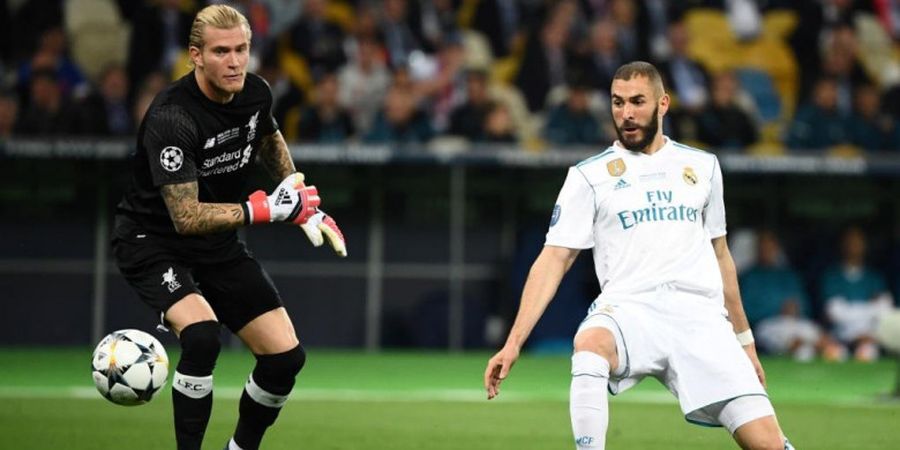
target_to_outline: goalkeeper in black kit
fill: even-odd
[[[173,406],[177,449],[200,449],[211,412],[214,368],[220,349],[220,322],[242,339],[256,357],[256,365],[244,387],[239,406],[239,421],[227,449],[257,449],[267,428],[273,424],[287,399],[307,358],[273,282],[237,237],[236,229],[250,224],[284,222],[301,227],[316,247],[327,241],[339,256],[347,256],[343,235],[334,220],[318,208],[320,201],[316,188],[305,184],[304,176],[296,170],[284,140],[271,115],[272,95],[268,85],[258,76],[247,73],[251,32],[246,18],[231,6],[215,5],[202,9],[193,20],[189,44],[190,59],[194,70],[159,94],[151,105],[139,130],[132,183],[118,206],[112,246],[120,271],[142,300],[160,313],[163,323],[179,337],[182,353],[173,380]],[[246,183],[257,160],[280,185],[269,195],[260,190],[245,198]]]

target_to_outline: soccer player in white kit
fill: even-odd
[[[607,390],[614,395],[630,388],[646,376],[655,377],[676,396],[687,421],[697,424],[726,427],[743,449],[792,449],[780,429],[764,388],[765,378],[740,299],[735,267],[727,245],[721,169],[716,156],[678,143],[663,135],[660,124],[671,103],[655,67],[646,62],[633,62],[618,68],[611,86],[611,104],[618,140],[603,152],[570,168],[553,211],[545,246],[530,270],[514,325],[503,348],[488,363],[483,380],[490,400],[495,397],[520,353],[520,349],[554,295],[564,275],[582,249],[592,249],[595,269],[602,290],[575,335],[570,398],[571,420],[577,449],[604,449],[608,423]]]

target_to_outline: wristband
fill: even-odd
[[[245,226],[251,224],[251,211],[249,207],[247,202],[243,202],[240,204],[243,212],[243,222]]]
[[[736,334],[736,337],[741,346],[746,346],[754,343],[755,341],[751,329],[748,329],[742,332]]]

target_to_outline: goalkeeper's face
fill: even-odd
[[[227,100],[243,89],[250,52],[250,44],[247,30],[241,26],[225,29],[217,28],[207,25],[204,30],[203,49],[191,48],[191,56],[197,69],[211,88],[216,91],[216,97],[223,97]]]
[[[635,76],[628,80],[617,79],[613,81],[611,92],[611,108],[618,139],[622,146],[631,151],[642,151],[650,145],[660,132],[660,120],[667,110],[668,104],[668,97],[663,91],[661,95],[651,84],[647,78],[642,76]]]

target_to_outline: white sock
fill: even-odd
[[[578,351],[572,357],[572,380],[570,392],[570,413],[575,441],[577,449],[605,449],[605,437],[608,425],[608,408],[607,389],[609,373],[609,362],[604,358],[596,353],[585,351]]]
[[[229,441],[229,443],[227,449],[228,450],[243,450],[242,448],[237,445],[233,438]]]

